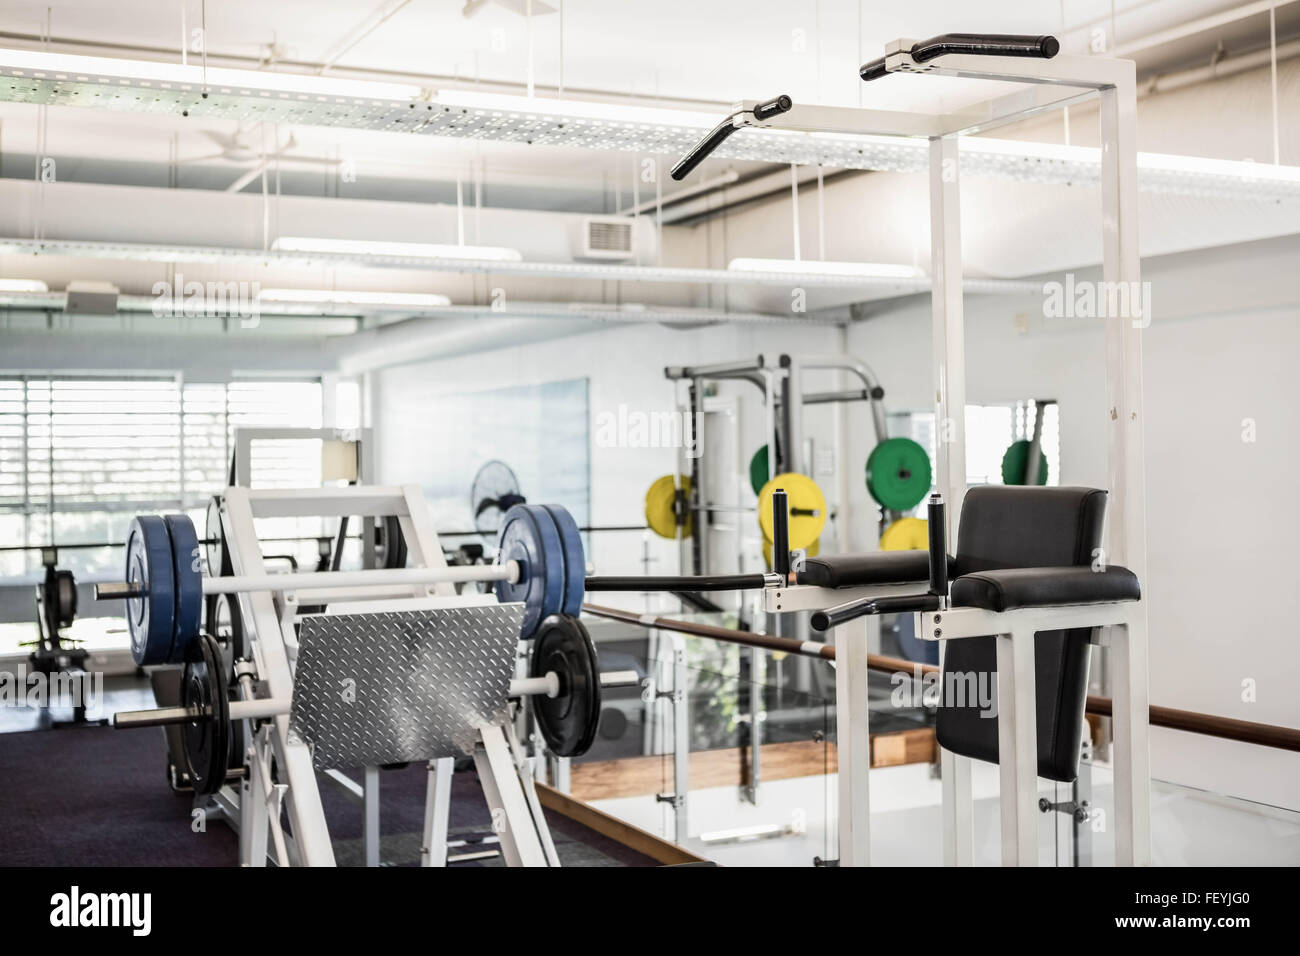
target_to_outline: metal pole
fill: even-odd
[[[932,344],[937,402],[935,415],[936,483],[946,503],[946,539],[955,541],[955,526],[966,490],[965,439],[965,371],[958,151],[958,140],[952,136],[931,139],[929,168],[932,294]],[[970,759],[941,749],[942,803],[945,864],[966,866],[973,863],[973,827]]]

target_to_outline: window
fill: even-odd
[[[208,497],[225,487],[234,427],[245,425],[320,427],[323,412],[320,382],[247,380],[228,383],[187,383],[176,377],[128,378],[13,376],[0,378],[0,536],[7,545],[60,545],[59,564],[80,576],[117,569],[122,560],[120,547],[72,548],[67,545],[123,541],[131,518],[139,512],[189,511],[201,530]],[[277,447],[258,446],[253,481],[262,486],[300,486],[320,484],[319,445],[298,441]],[[34,581],[40,569],[40,554],[33,551],[0,551],[0,577],[26,576]]]
[[[1033,399],[1004,405],[967,405],[965,410],[966,424],[966,476],[968,485],[1002,484],[1002,458],[1013,441],[1032,437],[1037,406]],[[928,450],[933,464],[936,460],[934,413],[891,413],[889,420],[891,435],[910,437]],[[1042,454],[1048,465],[1048,485],[1058,485],[1060,480],[1059,435],[1059,408],[1055,402],[1043,404],[1044,412],[1041,445]]]

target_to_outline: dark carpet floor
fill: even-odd
[[[238,863],[237,836],[220,821],[197,834],[191,829],[191,797],[172,793],[167,785],[165,751],[162,730],[116,731],[103,726],[0,734],[0,866],[232,866]],[[418,865],[426,776],[422,765],[381,773],[381,860],[388,865]],[[656,862],[564,817],[546,813],[562,864],[579,866],[655,866]],[[362,864],[362,809],[323,778],[318,782],[339,865]],[[468,771],[454,775],[449,837],[474,840],[490,832],[490,817],[476,774]],[[499,857],[462,865],[502,865]],[[473,848],[452,849],[453,856]]]

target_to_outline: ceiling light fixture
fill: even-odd
[[[0,293],[44,293],[49,291],[48,286],[44,281],[32,279],[0,278]]]
[[[261,290],[257,298],[262,302],[287,303],[312,303],[349,306],[372,306],[415,309],[444,307],[451,304],[450,298],[442,294],[375,291],[351,291],[308,289],[290,289],[275,288]]]
[[[351,255],[413,259],[436,259],[485,260],[508,262],[522,262],[522,254],[513,248],[371,240],[341,239],[290,236],[277,238],[271,246],[275,251],[297,253],[317,253],[346,256]]]
[[[925,279],[924,271],[916,267],[894,264],[838,261],[752,258],[735,258],[728,264],[729,271],[762,273],[876,279]]]

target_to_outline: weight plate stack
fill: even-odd
[[[498,536],[497,564],[512,560],[520,564],[520,580],[515,583],[500,581],[496,583],[496,595],[501,602],[521,602],[525,604],[525,612],[521,628],[521,639],[531,639],[544,618],[559,612],[563,604],[564,584],[564,555],[559,534],[548,512],[535,506],[525,504],[512,507],[503,520]]]
[[[659,536],[669,539],[677,539],[678,533],[675,506],[679,481],[683,494],[689,497],[690,491],[690,476],[681,476],[677,479],[672,473],[656,479],[650,486],[645,497],[645,514],[647,525]],[[692,531],[692,519],[688,513],[682,537],[690,538]]]
[[[788,543],[791,550],[811,548],[818,539],[827,521],[827,505],[821,489],[810,477],[794,472],[787,472],[774,477],[766,483],[760,491],[758,505],[758,518],[764,541],[770,543],[774,537],[772,506],[773,491],[781,489],[786,492],[789,511],[788,530]]]
[[[1030,440],[1020,439],[1012,443],[1004,454],[1001,465],[1002,480],[1005,485],[1020,485],[1025,484],[1024,478],[1030,446]],[[1048,478],[1048,464],[1045,456],[1040,453],[1037,472],[1036,485],[1046,485]]]
[[[580,612],[585,592],[586,561],[582,538],[575,520],[565,507],[557,505],[545,505],[541,507],[548,512],[560,536],[564,559],[565,580],[561,612],[567,615],[577,616]]]
[[[174,635],[175,601],[175,573],[170,536],[163,518],[155,515],[140,515],[133,520],[127,536],[125,581],[140,592],[139,596],[128,599],[126,611],[132,656],[138,666],[168,663]]]
[[[770,471],[768,445],[765,444],[758,449],[752,457],[749,466],[749,476],[751,485],[756,495],[760,493],[763,487],[769,479],[769,469]]]
[[[195,793],[201,795],[215,793],[224,783],[230,759],[230,727],[228,689],[220,647],[210,635],[200,634],[188,644],[181,684],[181,706],[200,710],[204,715],[191,720],[181,726],[181,734],[187,770]]]
[[[590,748],[598,730],[601,708],[601,692],[597,654],[594,645],[584,625],[575,617],[554,614],[543,622],[534,644],[529,671],[531,677],[542,677],[553,671],[559,679],[559,694],[553,698],[540,694],[532,695],[531,704],[538,727],[551,752],[564,757],[580,756]]]
[[[891,523],[882,534],[880,540],[880,551],[927,550],[929,545],[928,538],[928,520],[912,517],[903,517]]]
[[[175,595],[175,608],[173,622],[173,639],[168,661],[183,662],[188,643],[200,632],[203,606],[201,559],[202,553],[193,523],[187,515],[173,514],[164,517],[170,541],[173,564]]]
[[[931,464],[928,454],[920,444],[908,438],[897,437],[887,439],[876,445],[866,461],[866,486],[873,499],[888,510],[902,512],[910,510],[920,503],[930,491],[932,478]]]

